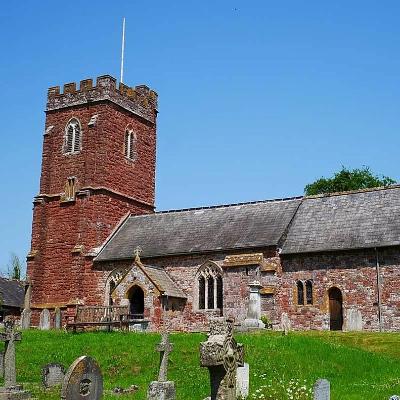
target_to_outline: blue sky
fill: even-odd
[[[400,1],[394,1],[242,1],[160,1],[144,2],[122,1],[76,1],[60,2],[42,1],[6,2],[0,9],[0,86],[1,132],[3,151],[0,159],[1,173],[0,271],[4,271],[12,251],[24,259],[30,247],[32,199],[38,193],[46,91],[48,87],[104,74],[119,76],[119,65],[122,16],[127,17],[126,34],[125,83],[132,85],[145,83],[159,93],[159,102],[156,203],[159,210],[302,195],[305,185],[322,176],[329,176],[343,165],[352,168],[367,165],[375,172],[400,180],[399,152],[400,138]]]

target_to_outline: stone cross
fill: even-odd
[[[150,383],[147,394],[147,400],[176,400],[176,391],[174,382],[167,380],[169,354],[172,352],[173,346],[169,341],[169,337],[168,333],[162,333],[162,338],[160,343],[156,347],[156,351],[160,352],[160,367],[159,372],[158,381],[154,381]]]
[[[236,400],[237,370],[238,366],[242,367],[244,364],[244,356],[243,345],[237,343],[233,336],[233,324],[234,320],[229,318],[225,320],[221,317],[210,321],[210,333],[207,341],[200,344],[200,362],[202,367],[207,367],[209,370],[211,389],[211,400]]]
[[[156,351],[160,352],[160,365],[158,381],[163,382],[167,381],[168,365],[169,355],[172,351],[173,350],[173,346],[174,345],[169,342],[169,334],[167,333],[162,333],[162,338],[161,343],[159,343],[156,347]]]
[[[14,321],[6,321],[4,324],[5,328],[5,332],[0,333],[0,341],[5,342],[4,363],[4,386],[7,388],[11,388],[16,386],[16,377],[15,354],[15,341],[21,341],[21,332],[14,332]]]

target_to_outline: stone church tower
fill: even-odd
[[[110,76],[100,76],[94,86],[91,79],[81,81],[78,89],[75,83],[64,84],[63,93],[58,86],[49,89],[47,102],[42,164],[39,194],[34,199],[31,251],[28,255],[28,274],[31,286],[30,307],[33,312],[33,320],[37,319],[38,312],[45,307],[52,310],[83,302],[87,304],[102,304],[105,293],[99,293],[97,281],[102,271],[94,271],[92,261],[97,252],[97,248],[106,240],[120,220],[130,213],[134,215],[152,213],[154,209],[155,183],[156,137],[157,94],[146,86],[129,87],[121,83],[117,89],[115,79]]]

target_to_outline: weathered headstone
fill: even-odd
[[[283,332],[284,335],[287,335],[291,328],[291,324],[288,316],[287,313],[283,312],[281,315],[281,328]]]
[[[352,308],[348,310],[347,311],[346,319],[347,323],[346,330],[349,331],[362,331],[363,326],[362,317],[360,310],[353,308]]]
[[[60,308],[56,308],[55,311],[54,324],[54,328],[57,329],[61,329],[62,327],[62,317]]]
[[[159,372],[158,381],[154,381],[150,383],[148,390],[147,397],[148,400],[174,400],[176,397],[176,391],[174,382],[167,379],[168,367],[169,354],[172,352],[173,346],[169,341],[169,337],[168,333],[163,333],[161,343],[156,346],[156,351],[160,352],[160,365]]]
[[[324,379],[318,379],[314,385],[314,400],[330,400],[330,383],[328,380]]]
[[[238,366],[242,367],[244,364],[243,345],[237,343],[233,336],[233,326],[234,320],[230,318],[225,320],[222,318],[217,318],[210,321],[210,333],[207,341],[200,344],[200,363],[202,367],[207,367],[209,370],[211,389],[211,400],[236,400],[237,368]]]
[[[0,377],[3,378],[4,378],[4,353],[2,350],[0,353]]]
[[[30,328],[31,320],[31,310],[29,309],[24,309],[21,314],[21,329],[25,330]]]
[[[250,291],[247,316],[242,325],[247,328],[264,328],[265,324],[261,320],[261,299],[260,290],[262,286],[259,281],[255,281],[249,284]]]
[[[50,328],[50,313],[48,309],[43,309],[40,315],[39,328],[39,329],[44,330],[49,330]]]
[[[237,370],[237,375],[236,380],[237,378],[236,389],[236,396],[239,398],[243,399],[248,397],[249,393],[249,365],[248,363],[244,363],[243,367],[238,367]]]
[[[46,388],[50,388],[55,386],[62,385],[65,375],[65,368],[63,365],[56,363],[52,363],[45,365],[42,369],[42,382],[45,387]]]
[[[23,390],[23,386],[16,383],[15,347],[15,341],[21,341],[21,332],[14,332],[14,321],[10,320],[4,322],[5,332],[0,333],[0,341],[5,342],[4,363],[4,387],[0,387],[0,400],[26,399],[30,399],[31,397],[29,392]]]
[[[103,378],[99,367],[95,360],[87,356],[82,356],[74,361],[68,370],[63,382],[61,393],[61,399],[66,400],[97,400],[101,399],[103,392]]]

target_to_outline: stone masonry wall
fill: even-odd
[[[282,260],[282,283],[277,296],[278,312],[287,312],[293,329],[313,329],[326,330],[330,329],[330,322],[328,290],[332,287],[336,287],[341,290],[343,298],[343,330],[354,330],[350,316],[355,311],[361,314],[363,330],[375,331],[379,330],[376,261],[376,253],[372,248],[367,250],[305,255],[284,256]],[[380,261],[381,293],[381,303],[383,328],[387,331],[399,330],[400,326],[400,276],[400,256],[399,249],[378,249],[378,257]],[[297,305],[296,293],[296,280],[306,281],[310,279],[313,281],[313,305]]]
[[[78,91],[74,83],[65,85],[63,94],[58,87],[49,89],[46,123],[43,146],[42,170],[39,195],[34,198],[31,250],[28,256],[28,275],[32,284],[31,308],[44,308],[65,307],[67,303],[103,304],[103,296],[96,291],[103,274],[92,269],[92,251],[103,243],[125,215],[131,213],[135,215],[153,212],[154,208],[155,176],[157,95],[144,86],[129,88],[123,85],[116,89],[114,77],[99,77],[95,87],[90,80],[82,81]],[[64,154],[65,128],[71,118],[78,118],[81,126],[81,151],[73,154]],[[132,161],[124,156],[125,131],[128,126],[135,134],[135,157]],[[76,181],[76,195],[74,199],[65,201],[63,196],[67,179],[73,177]]]

